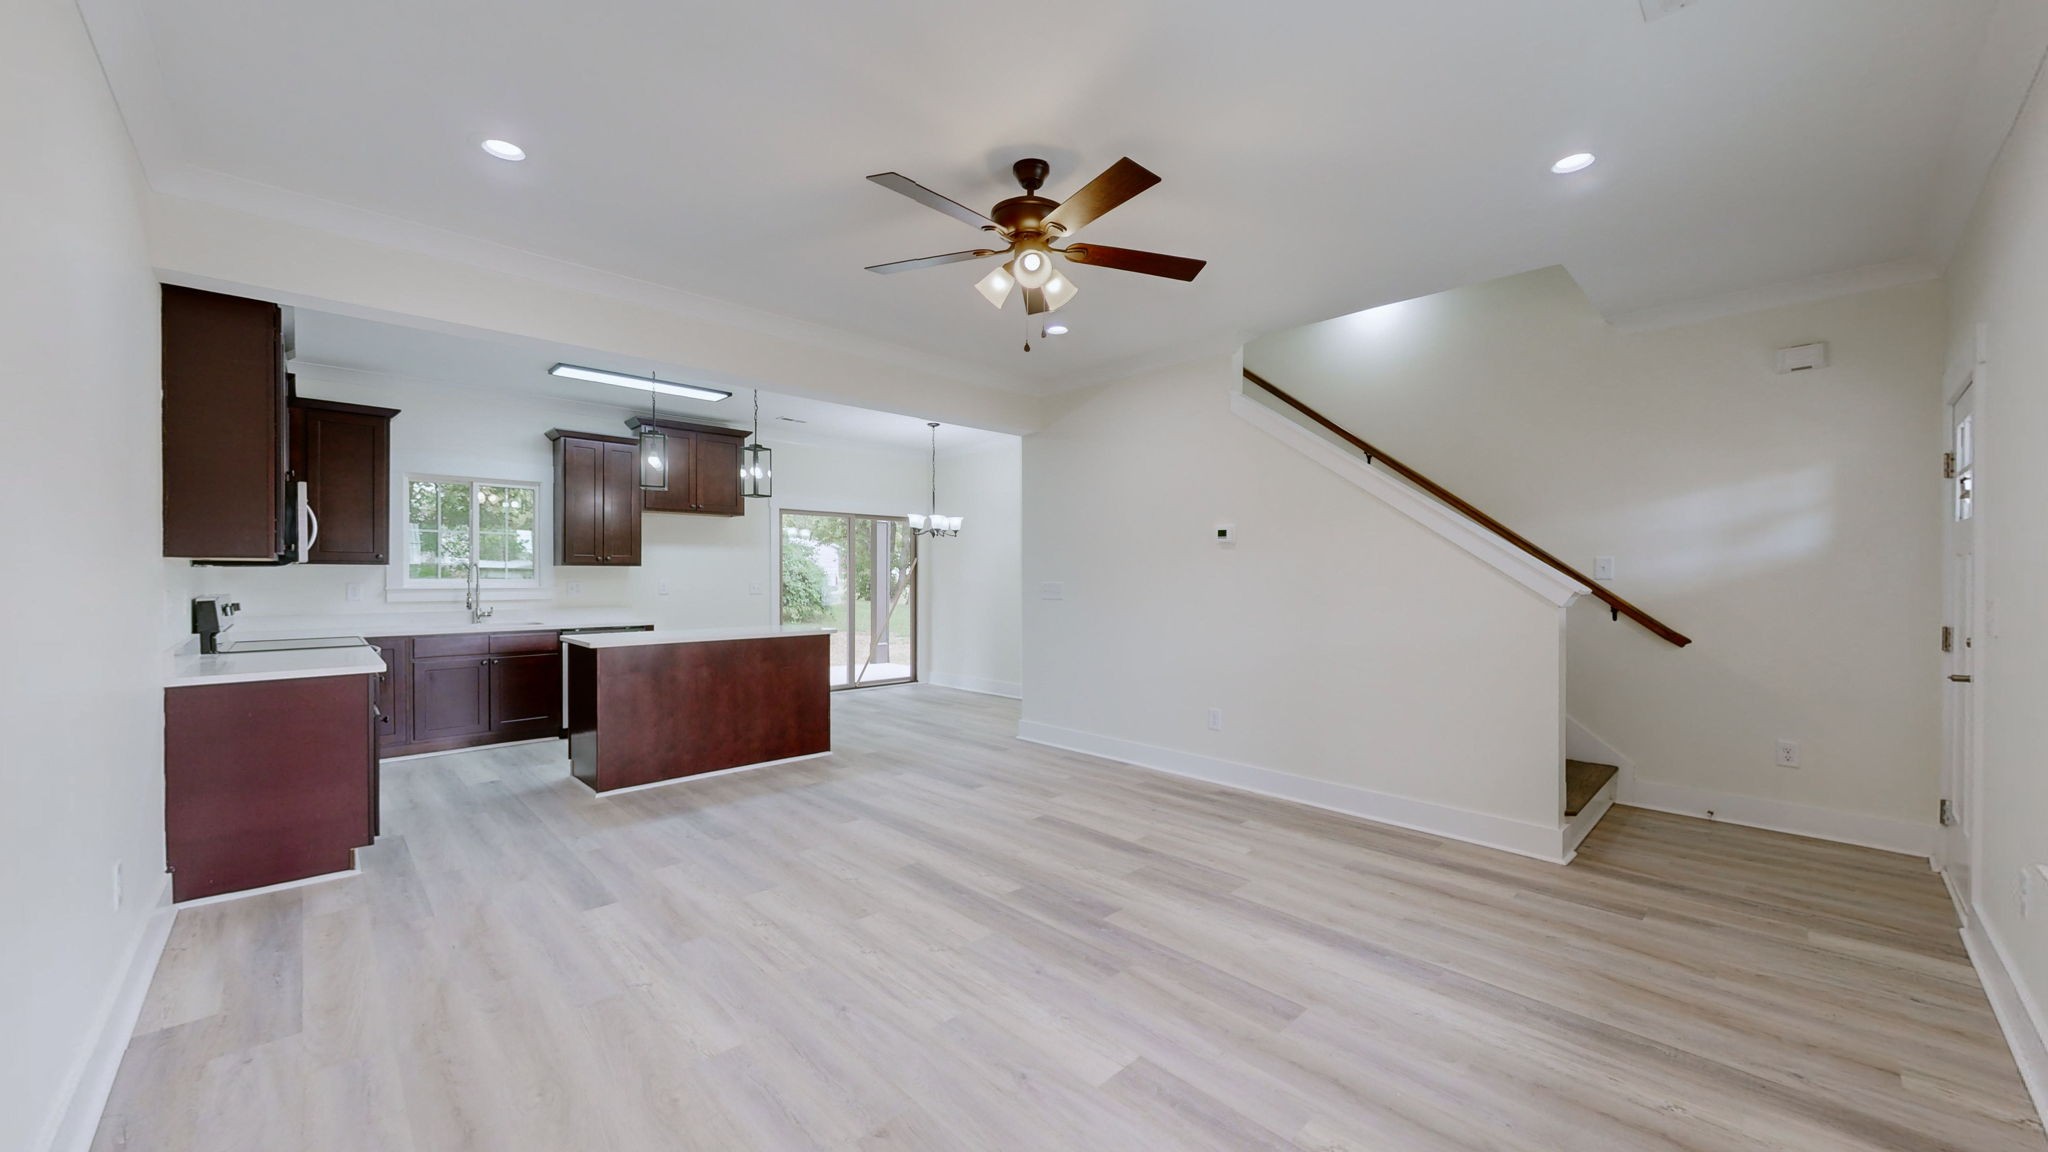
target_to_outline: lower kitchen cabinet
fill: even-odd
[[[165,690],[165,836],[174,901],[183,901],[343,871],[353,867],[353,850],[371,843],[376,831],[377,767],[372,715],[374,676],[339,675],[294,679],[173,687]]]
[[[548,631],[381,637],[369,641],[387,653],[388,706],[380,701],[379,709],[392,718],[379,726],[379,755],[387,757],[442,751],[514,741],[555,737],[561,730],[561,669],[558,634]]]

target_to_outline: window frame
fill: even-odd
[[[486,592],[535,592],[547,587],[549,574],[548,487],[541,481],[427,472],[408,472],[399,477],[398,496],[405,515],[396,518],[395,528],[404,535],[404,546],[393,547],[397,580],[391,589],[415,592],[463,592],[467,586],[467,578],[415,577],[411,572],[410,530],[412,526],[410,494],[414,482],[469,486],[469,528],[472,558],[476,557],[482,536],[480,489],[488,487],[523,488],[533,492],[534,520],[533,538],[534,574],[531,578],[514,580],[488,579],[482,582]]]

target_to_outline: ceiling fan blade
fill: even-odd
[[[1192,281],[1206,265],[1206,261],[1139,250],[1127,249],[1095,244],[1075,244],[1058,251],[1069,259],[1084,264],[1188,281]]]
[[[978,259],[998,254],[998,250],[981,249],[964,251],[868,266],[865,270],[883,274],[888,274]]]
[[[898,173],[887,172],[868,176],[869,180],[974,227],[994,231],[997,225],[987,217]]]
[[[1047,301],[1043,288],[1025,288],[1022,293],[1028,315],[1038,315],[1052,310]]]
[[[1056,235],[1069,235],[1159,182],[1161,178],[1125,156],[1099,175],[1046,216],[1044,223]]]

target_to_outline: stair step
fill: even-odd
[[[1566,793],[1564,816],[1577,816],[1618,773],[1618,766],[1573,760],[1566,760]]]

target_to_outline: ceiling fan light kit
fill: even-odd
[[[1160,178],[1126,156],[1063,202],[1037,195],[1051,168],[1042,158],[1017,160],[1012,169],[1025,194],[998,202],[986,216],[894,172],[871,175],[869,180],[1009,242],[1007,249],[977,249],[869,266],[870,271],[885,274],[1003,255],[1010,258],[974,286],[994,307],[1003,308],[1014,289],[1021,289],[1028,317],[1055,311],[1073,299],[1079,288],[1057,268],[1054,256],[1078,263],[1192,282],[1206,262],[1138,250],[1078,244],[1054,248],[1053,242],[1064,238],[1159,182]]]

